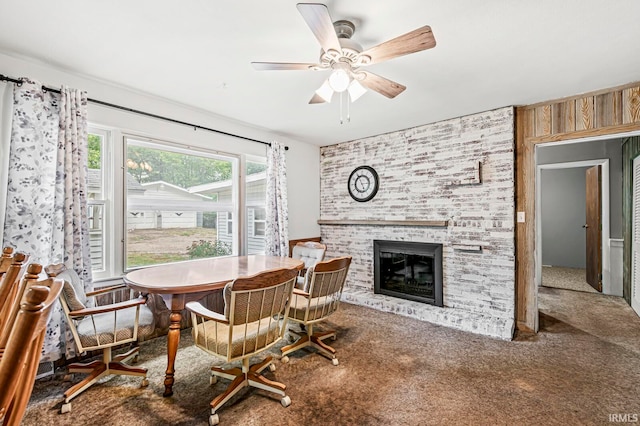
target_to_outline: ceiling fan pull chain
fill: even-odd
[[[343,122],[343,96],[344,92],[340,92],[340,123],[342,126]]]
[[[347,113],[347,123],[350,123],[350,106],[351,102],[350,100],[350,96],[348,92],[345,93],[347,93],[346,95]]]

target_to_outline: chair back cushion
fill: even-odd
[[[342,257],[320,262],[311,269],[309,269],[305,278],[305,290],[308,296],[294,294],[290,309],[290,317],[298,321],[305,322],[309,322],[321,320],[332,313],[337,309],[351,261],[351,257]]]
[[[229,310],[225,305],[225,310],[232,325],[247,324],[284,313],[287,302],[293,288],[297,274],[297,270],[279,269],[262,273],[252,277],[240,278],[233,281],[230,286],[231,296],[229,303]]]
[[[322,297],[336,293],[341,292],[346,278],[351,261],[351,257],[342,257],[321,262],[315,265],[313,272],[309,277],[308,291],[312,298]]]
[[[59,273],[56,277],[64,280],[64,285],[62,294],[70,311],[75,311],[83,309],[87,306],[87,299],[82,281],[74,270],[70,269],[65,269],[64,271]]]
[[[315,242],[300,242],[293,247],[292,258],[300,260],[304,262],[306,268],[313,266],[319,262],[323,260],[326,250],[326,246],[323,244]]]

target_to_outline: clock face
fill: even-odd
[[[370,200],[377,194],[379,183],[378,176],[375,170],[368,166],[360,166],[353,171],[349,177],[348,182],[348,189],[349,193],[353,199],[359,202],[365,202]]]

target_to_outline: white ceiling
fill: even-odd
[[[240,1],[184,0],[88,1],[0,0],[0,51],[32,58],[59,68],[122,85],[271,130],[287,137],[319,145],[328,145],[509,105],[524,105],[640,80],[640,1],[634,0],[373,0],[325,1],[334,20],[350,19],[357,25],[353,38],[367,48],[425,25],[431,25],[437,44],[435,48],[371,66],[369,70],[407,86],[407,90],[392,100],[370,91],[351,106],[351,123],[340,125],[339,103],[308,105],[308,101],[327,76],[328,71],[255,71],[250,61],[317,62],[321,47],[296,9],[296,0],[250,0]]]

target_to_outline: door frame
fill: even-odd
[[[602,260],[602,294],[609,294],[610,290],[610,274],[611,270],[610,259],[610,208],[609,159],[599,159],[537,165],[537,148],[557,144],[540,144],[536,146],[535,207],[535,279],[536,287],[540,287],[542,283],[542,244],[541,237],[542,225],[541,202],[541,176],[542,170],[579,168],[599,165],[602,166],[601,172],[602,176],[601,193],[601,213],[602,227],[601,232]],[[613,137],[609,139],[617,139]]]
[[[535,229],[536,225],[535,201],[536,181],[535,147],[540,144],[555,145],[622,138],[640,135],[640,122],[637,126],[637,130],[603,132],[595,136],[577,137],[567,135],[556,140],[552,137],[539,138],[531,140],[524,137],[524,122],[516,120],[517,125],[516,134],[517,145],[521,147],[516,149],[516,169],[522,171],[516,173],[517,180],[516,189],[516,294],[516,325],[519,331],[537,333],[539,328],[538,291],[535,278],[537,260],[535,255],[536,241]]]
[[[640,316],[640,303],[636,304],[636,298],[634,298],[634,292],[638,290],[638,286],[634,279],[633,257],[634,243],[634,237],[633,226],[634,222],[633,218],[635,209],[633,207],[634,203],[633,188],[634,183],[632,180],[631,185],[631,220],[631,234],[629,243],[630,247],[630,256],[629,275],[630,273],[629,282],[630,280],[629,296],[630,304],[633,310]],[[635,169],[635,165],[633,164],[637,161],[640,161],[640,155],[638,155],[631,160],[632,168],[631,172],[632,176]]]

